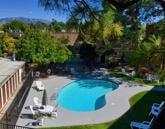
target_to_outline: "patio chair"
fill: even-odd
[[[131,75],[133,78],[136,74],[136,71],[133,70],[131,73]]]
[[[35,77],[39,78],[40,77],[40,73],[41,72],[37,71],[36,70]]]
[[[42,126],[44,125],[44,118],[42,117],[43,118],[39,119],[36,121],[37,125]]]
[[[162,110],[165,104],[164,100],[163,102],[162,100],[161,104],[154,103],[152,106],[151,110],[150,115],[152,115],[156,117],[157,117]]]
[[[100,68],[99,71],[106,72],[107,72],[109,71],[105,68]]]
[[[71,73],[71,74],[75,75],[79,73],[77,72],[76,72],[74,68],[72,68],[70,69]]]
[[[33,101],[36,107],[41,107],[42,105],[41,100],[37,97],[33,97]]]
[[[109,72],[107,71],[103,71],[103,76],[108,76],[109,74]]]
[[[161,109],[165,104],[165,102],[163,100],[160,104],[156,103],[155,102],[152,106],[152,109],[157,110]]]
[[[150,75],[149,73],[146,79],[146,81],[148,81],[152,82],[153,80],[151,73]]]
[[[160,115],[161,110],[152,110],[149,115],[151,115],[155,117],[158,117],[159,113]]]
[[[40,114],[47,115],[51,115],[52,113],[53,111],[54,113],[54,107],[50,105],[45,105],[47,106],[44,105],[37,109],[37,110]]]
[[[132,121],[130,125],[131,127],[131,129],[150,129],[152,125],[154,118],[149,122],[147,121],[140,122],[136,122]]]
[[[31,104],[29,107],[32,114],[32,118],[34,119],[34,118],[36,114],[37,113],[33,110],[33,106]]]
[[[123,68],[121,68],[121,72],[124,73],[126,73],[126,70]]]
[[[57,117],[57,111],[53,111],[51,114],[51,116],[55,117],[56,119]]]
[[[93,78],[96,79],[101,80],[105,78],[102,76],[98,76]]]
[[[37,90],[41,91],[45,90],[45,88],[42,82],[43,81],[36,81],[36,86]]]
[[[160,79],[159,76],[155,75],[152,76],[153,81],[158,82],[156,83],[160,83]]]
[[[47,69],[47,74],[50,75],[51,73],[51,69]]]
[[[123,74],[127,76],[130,76],[130,74],[126,72],[125,68],[121,68],[122,75]]]

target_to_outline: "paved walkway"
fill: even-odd
[[[111,92],[105,96],[107,104],[102,108],[96,111],[86,112],[78,112],[67,110],[59,106],[57,107],[58,117],[56,118],[45,118],[44,125],[43,127],[49,127],[68,126],[74,125],[93,124],[105,122],[116,119],[123,115],[123,114],[129,110],[130,106],[128,101],[130,97],[142,91],[154,89],[153,88],[152,86],[142,86],[136,85],[129,87],[130,83],[125,82],[119,86],[119,88],[112,92]],[[65,85],[75,80],[76,79],[68,77],[60,76],[52,76],[52,77],[48,79],[42,80],[46,87],[48,95],[49,100],[49,104],[54,106],[56,105],[56,101],[54,99],[58,91],[61,88]],[[26,116],[30,116],[27,114],[31,114],[30,110],[26,109],[26,107],[30,105],[34,105],[32,98],[35,96],[39,97],[42,101],[42,98],[43,92],[38,92],[33,88],[31,88],[31,89],[28,96],[24,106],[21,112],[20,117],[17,122],[17,125],[24,126],[32,127],[34,128],[38,126],[31,125],[36,121]],[[32,87],[36,86],[34,82]]]

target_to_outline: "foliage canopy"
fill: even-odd
[[[23,60],[27,62],[31,62],[41,64],[48,64],[52,62],[55,63],[62,63],[70,59],[72,55],[71,51],[67,48],[68,39],[55,39],[49,31],[42,32],[34,30],[32,30],[32,31],[26,34],[25,38],[21,40],[16,43],[16,50],[17,50],[16,54],[18,59]]]

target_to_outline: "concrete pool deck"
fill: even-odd
[[[106,98],[106,102],[107,104],[102,108],[98,110],[89,112],[81,112],[71,111],[63,108],[59,106],[57,106],[57,112],[58,114],[57,118],[51,117],[53,118],[45,117],[44,118],[44,124],[42,127],[50,127],[69,126],[76,125],[95,124],[110,121],[118,118],[128,111],[130,107],[129,102],[130,97],[142,91],[154,89],[153,88],[152,86],[140,86],[136,84],[135,86],[127,86],[129,85],[133,85],[129,83],[131,82],[125,82],[120,85],[119,84],[119,88],[109,93],[105,96]],[[55,107],[57,103],[55,99],[55,97],[60,89],[67,84],[77,79],[75,79],[68,76],[51,76],[50,78],[46,79],[41,79],[44,84],[45,85],[48,97],[48,104],[49,104]],[[30,110],[26,108],[26,107],[30,105],[34,105],[33,101],[33,97],[37,97],[41,99],[42,101],[43,91],[39,92],[34,89],[33,87],[35,86],[35,82],[34,81],[30,90],[25,103],[23,107],[19,118],[16,125],[23,126],[25,126],[35,128],[41,127],[42,126],[36,126],[32,124],[36,122],[37,121],[27,116],[31,114],[32,114]]]

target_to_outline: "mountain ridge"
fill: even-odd
[[[20,17],[8,17],[4,18],[0,18],[0,24],[5,24],[10,22],[14,20],[16,20],[26,23],[33,24],[37,24],[35,23],[40,22],[44,23],[49,24],[51,21],[43,19],[32,18]]]

